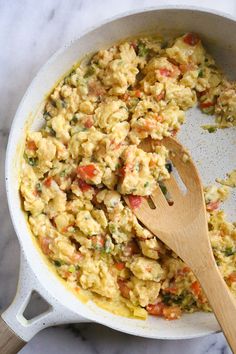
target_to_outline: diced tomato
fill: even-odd
[[[146,309],[149,314],[156,316],[163,316],[163,311],[165,306],[161,301],[160,303],[154,304],[150,304],[146,306]]]
[[[163,291],[173,294],[176,294],[177,292],[177,288],[175,287],[170,287],[163,289]]]
[[[190,272],[190,268],[186,266],[185,267],[181,269],[178,271],[178,275],[184,276],[183,275]]]
[[[44,237],[39,237],[39,243],[42,250],[45,255],[49,255],[50,251],[50,250],[49,246],[52,240],[48,237],[46,236]]]
[[[85,182],[84,180],[80,179],[78,179],[78,183],[79,187],[83,193],[84,192],[85,192],[89,190],[93,189],[93,187]]]
[[[179,130],[175,129],[171,131],[171,135],[175,137],[177,135],[178,131]]]
[[[97,171],[94,165],[92,164],[88,164],[90,165],[80,166],[77,168],[77,173],[80,177],[82,179],[90,179],[94,177],[96,175]]]
[[[125,177],[126,171],[126,166],[121,166],[123,167],[119,168],[118,173],[119,176],[123,178]]]
[[[165,92],[163,90],[160,94],[156,95],[156,100],[158,101],[162,100],[165,96]]]
[[[130,295],[129,296],[130,288],[128,286],[126,281],[121,279],[118,279],[117,281],[119,288],[120,291],[122,296],[125,298],[129,299]]]
[[[160,68],[162,69],[159,69],[160,74],[165,77],[170,77],[171,75],[171,71],[165,68]]]
[[[190,268],[187,266],[185,266],[182,270],[183,273],[187,273],[190,272]]]
[[[163,122],[163,117],[160,115],[156,114],[155,119],[157,121],[161,123]]]
[[[200,107],[201,109],[208,108],[214,106],[214,103],[209,101],[210,102],[206,102],[200,103]]]
[[[213,201],[209,203],[206,205],[207,212],[208,211],[213,211],[217,209],[218,209],[220,202],[221,201]]]
[[[94,122],[92,118],[88,118],[84,123],[84,126],[89,129],[90,128],[93,126]]]
[[[136,52],[137,46],[137,44],[135,42],[131,42],[130,45]]]
[[[181,64],[180,63],[179,68],[182,74],[186,73],[188,71],[194,70],[196,67],[197,66],[192,63],[188,63],[190,64]]]
[[[142,97],[141,96],[141,91],[140,90],[136,90],[135,92],[135,96],[138,98]]]
[[[232,283],[236,282],[236,272],[231,273],[228,277],[228,281],[229,279],[230,283]]]
[[[194,46],[198,44],[200,40],[199,36],[195,33],[189,33],[185,35],[183,39],[184,43],[185,43],[189,45]]]
[[[106,92],[104,88],[102,87],[101,83],[94,81],[92,82],[90,82],[88,86],[89,91],[89,95],[96,96],[96,97],[103,96]]]
[[[92,239],[92,246],[96,249],[100,249],[104,248],[105,243],[105,239],[104,236],[100,235],[95,235],[97,236],[92,236],[91,241]]]
[[[37,147],[34,141],[30,140],[26,142],[28,143],[26,144],[27,148],[28,149],[33,151],[37,150]]]
[[[117,262],[119,263],[115,263],[115,266],[118,271],[119,269],[119,271],[124,269],[125,267],[125,263],[121,262]]]
[[[123,251],[123,254],[126,256],[130,256],[136,254],[140,252],[139,248],[136,242],[134,241],[136,240],[132,240],[128,242]]]
[[[129,203],[131,208],[134,209],[140,207],[140,206],[142,202],[142,197],[140,196],[133,195],[129,195],[128,197]]]
[[[50,176],[46,178],[43,183],[45,186],[46,187],[48,188],[51,187],[52,179],[52,177]]]
[[[126,101],[128,100],[130,96],[129,95],[127,92],[123,95],[123,100]]]
[[[170,320],[174,320],[180,318],[181,314],[181,309],[177,306],[168,306],[170,307],[165,306],[163,310],[163,315],[165,319]]]
[[[207,94],[208,90],[204,90],[204,91],[199,92],[196,94],[200,97],[205,96],[203,95]]]
[[[73,254],[72,259],[73,263],[75,263],[75,264],[79,262],[83,256],[80,252],[77,252]]]
[[[191,289],[194,295],[197,297],[200,295],[201,291],[201,287],[198,281],[196,281],[191,284]]]

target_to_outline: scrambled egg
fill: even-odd
[[[101,299],[109,304],[114,304],[113,311],[117,313],[117,303],[125,307],[128,315],[144,318],[149,314],[171,319],[179,318],[182,312],[191,312],[199,310],[210,311],[209,306],[200,285],[189,268],[156,237],[139,223],[132,211],[123,201],[122,195],[128,195],[132,208],[140,206],[141,197],[151,195],[157,184],[169,177],[172,169],[168,159],[168,150],[160,144],[164,136],[175,136],[185,120],[185,111],[198,103],[203,112],[216,115],[218,127],[229,127],[236,124],[236,85],[226,81],[215,65],[214,61],[206,52],[198,36],[192,33],[188,33],[168,43],[155,38],[141,38],[125,42],[98,52],[89,59],[85,59],[62,80],[48,97],[44,110],[45,126],[38,132],[29,132],[26,139],[20,186],[24,209],[28,214],[28,222],[43,252],[54,266],[61,277],[76,290],[85,289],[91,292],[95,299]],[[227,187],[210,186],[205,189],[206,208],[208,212],[210,237],[216,261],[231,291],[236,295],[236,225],[226,222],[222,211],[217,211],[219,205],[228,195]],[[138,145],[149,136],[156,142],[151,153],[144,152]]]

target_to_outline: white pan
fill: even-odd
[[[36,247],[34,243],[21,208],[21,203],[18,190],[18,181],[22,150],[22,144],[25,134],[25,128],[29,115],[35,115],[35,120],[32,129],[38,128],[42,123],[41,115],[36,113],[43,104],[45,95],[71,66],[87,53],[106,47],[123,38],[145,33],[159,33],[164,35],[169,34],[176,36],[188,31],[193,31],[199,33],[204,43],[220,65],[230,74],[236,71],[236,22],[230,16],[198,8],[170,7],[165,6],[137,13],[131,13],[113,20],[89,31],[56,53],[43,67],[33,81],[22,100],[14,119],[9,138],[6,161],[6,184],[9,207],[11,216],[21,247],[21,260],[20,277],[16,296],[12,304],[2,315],[0,322],[0,352],[5,354],[14,353],[43,328],[64,323],[76,323],[94,321],[123,332],[148,338],[177,339],[191,338],[205,335],[218,331],[219,327],[213,314],[199,312],[185,315],[178,321],[168,321],[150,316],[146,321],[121,317],[112,314],[98,307],[91,301],[86,304],[82,303],[74,294],[67,289],[49,269]],[[189,118],[180,135],[182,141],[190,150],[199,168],[204,183],[214,182],[215,177],[223,178],[226,172],[231,171],[236,165],[235,138],[235,129],[222,130],[212,134],[202,130],[199,126],[207,123],[211,118],[201,114],[196,108],[187,114]],[[30,320],[26,319],[23,314],[33,290],[37,291],[50,305],[48,311]],[[227,206],[232,218],[235,213],[235,195]]]

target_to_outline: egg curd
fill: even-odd
[[[122,42],[82,60],[55,88],[46,101],[44,112],[45,123],[41,131],[27,132],[20,182],[20,191],[30,227],[40,247],[61,278],[78,293],[86,290],[97,303],[115,313],[145,319],[149,314],[171,319],[179,318],[182,312],[211,311],[200,285],[187,265],[155,236],[138,222],[131,209],[140,206],[142,197],[150,195],[159,183],[166,194],[162,181],[169,178],[172,169],[167,150],[160,142],[163,137],[176,135],[185,119],[185,111],[197,104],[204,113],[215,114],[217,127],[230,127],[236,125],[236,85],[226,80],[202,45],[200,38],[196,34],[189,33],[167,42],[158,38],[140,38]],[[227,186],[210,186],[205,189],[206,208],[208,213],[209,233],[215,258],[221,272],[231,291],[236,295],[236,225],[226,221],[223,211],[217,210],[220,203],[228,196]],[[156,143],[151,153],[144,152],[139,146],[140,142],[150,136]],[[122,195],[129,195],[131,210],[124,202]]]

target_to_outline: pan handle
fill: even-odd
[[[22,346],[41,330],[48,327],[61,324],[88,322],[90,321],[71,311],[59,302],[48,293],[46,297],[41,293],[42,286],[35,277],[31,270],[22,251],[21,256],[21,261],[19,278],[17,292],[12,304],[8,308],[8,309],[1,314],[2,320],[0,317],[0,349],[2,349],[1,343],[4,343],[6,347],[3,348],[6,350],[0,352],[6,354],[10,354],[17,353]],[[24,312],[31,299],[31,295],[35,290],[48,304],[48,309],[43,313],[31,319],[27,319],[24,315]]]

